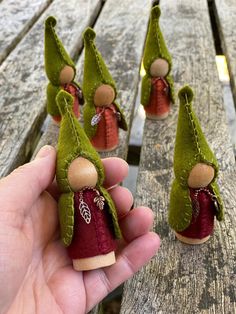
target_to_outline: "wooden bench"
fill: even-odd
[[[205,0],[192,1],[184,0],[170,0],[161,2],[162,13],[161,24],[169,48],[173,57],[173,71],[176,91],[186,83],[192,86],[195,91],[195,100],[193,106],[199,118],[204,131],[209,142],[218,159],[221,169],[219,183],[225,206],[226,213],[224,222],[216,224],[214,235],[206,244],[198,246],[191,246],[185,245],[176,240],[167,223],[167,211],[169,200],[170,185],[173,179],[173,156],[178,110],[178,106],[174,107],[170,116],[164,121],[158,122],[146,120],[144,131],[136,196],[136,205],[146,204],[154,210],[155,214],[154,230],[159,233],[162,240],[160,251],[150,264],[124,285],[121,313],[195,314],[200,313],[235,313],[236,309],[235,288],[235,264],[236,258],[235,229],[236,223],[235,210],[236,204],[235,161],[231,144],[229,139],[222,99],[222,92],[218,77],[215,61],[215,52],[207,4]],[[231,1],[215,1],[220,5],[219,12],[227,15],[222,8],[222,4]],[[236,22],[231,18],[231,30],[235,32]],[[236,9],[231,0],[232,8],[228,7],[228,11]],[[231,58],[236,55],[231,49]],[[230,67],[236,63],[231,59]]]
[[[194,108],[209,142],[215,152],[221,168],[221,172],[219,181],[226,211],[225,221],[217,226],[213,237],[205,245],[194,247],[181,244],[175,238],[167,223],[167,211],[169,200],[170,185],[173,178],[173,153],[178,110],[178,101],[167,120],[158,122],[147,120],[145,123],[135,203],[151,206],[155,215],[154,230],[159,233],[162,240],[161,249],[152,261],[124,286],[121,313],[161,313],[165,314],[200,313],[234,313],[236,308],[234,288],[235,282],[235,217],[236,191],[235,161],[226,123],[221,90],[215,63],[215,53],[208,9],[206,0],[170,0],[161,2],[162,13],[161,24],[169,49],[173,57],[173,70],[176,91],[186,83],[192,86],[195,91]],[[44,21],[47,16],[53,15],[58,19],[57,32],[68,51],[77,63],[78,81],[82,83],[83,57],[82,31],[89,25],[93,26],[97,34],[96,42],[116,82],[119,93],[119,101],[125,112],[130,128],[133,120],[134,108],[140,79],[139,72],[151,4],[152,0],[107,0],[81,1],[78,6],[78,0],[48,0],[22,1],[17,15],[10,0],[0,2],[0,25],[7,40],[1,41],[0,54],[0,127],[0,177],[4,176],[16,167],[30,159],[45,144],[57,145],[58,127],[47,118],[45,108],[47,80],[44,71],[43,51]],[[234,0],[214,1],[231,77],[231,85],[235,96],[235,63],[233,58],[236,54],[234,41],[236,25],[231,12],[235,9]],[[116,150],[101,156],[112,156],[127,157],[129,138],[129,132],[120,131],[120,145]],[[24,20],[19,12],[24,13]],[[24,9],[28,5],[31,10]]]

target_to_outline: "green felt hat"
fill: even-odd
[[[167,48],[161,31],[159,25],[159,18],[161,14],[160,7],[158,6],[154,6],[151,11],[151,15],[149,23],[148,31],[145,46],[143,60],[144,67],[147,73],[150,73],[150,69],[151,65],[156,59],[160,58],[164,59],[168,62],[169,66],[169,72],[170,72],[172,64],[171,56],[170,55]]]
[[[60,125],[60,129],[58,142],[57,163],[56,173],[58,185],[59,185],[61,192],[69,192],[71,189],[67,177],[69,165],[70,165],[72,161],[78,157],[83,157],[87,159],[93,163],[98,173],[98,186],[102,185],[104,178],[104,171],[102,163],[100,158],[98,154],[91,144],[80,124],[76,118],[72,110],[73,106],[73,97],[68,93],[62,90],[61,90],[56,97],[56,101],[60,111],[62,118]]]
[[[95,45],[94,41],[96,34],[92,28],[88,27],[83,34],[85,50],[84,67],[83,91],[87,103],[93,103],[93,100],[95,92],[98,87],[103,84],[107,84],[113,87],[115,93],[117,93],[115,83],[100,53],[97,49]]]
[[[44,55],[45,59],[45,68],[47,76],[50,81],[53,85],[60,85],[59,78],[60,72],[66,65],[71,66],[74,70],[74,74],[76,71],[74,63],[66,51],[56,33],[54,28],[57,22],[54,17],[51,16],[46,19],[45,24],[45,51]]]
[[[192,108],[192,102],[194,95],[192,90],[189,86],[185,86],[180,90],[178,95],[180,102],[176,139],[174,155],[174,170],[176,178],[182,187],[186,187],[189,174],[192,168],[198,163],[204,163],[212,166],[215,170],[215,179],[218,173],[218,165],[215,156],[209,146],[202,131],[200,124]]]

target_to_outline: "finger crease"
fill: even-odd
[[[112,290],[112,286],[110,281],[104,271],[105,270],[100,269],[99,273],[99,277],[104,286],[106,290],[106,292],[107,294],[111,292]]]

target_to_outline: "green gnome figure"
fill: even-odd
[[[91,142],[97,151],[110,151],[116,148],[119,143],[119,127],[127,131],[127,124],[123,113],[120,107],[116,101],[117,93],[115,82],[111,76],[101,55],[95,45],[94,40],[96,35],[93,29],[87,28],[84,34],[85,57],[84,66],[83,91],[84,92],[85,102],[83,114],[84,118],[84,129]]]
[[[201,244],[208,240],[213,231],[215,215],[220,222],[223,218],[223,206],[218,186],[216,180],[218,173],[218,166],[217,161],[207,142],[201,129],[200,124],[192,108],[193,93],[191,87],[185,86],[179,92],[180,107],[179,112],[174,155],[174,168],[175,178],[172,185],[169,209],[169,223],[172,229],[174,229],[176,236],[180,241],[190,244]]]
[[[173,79],[170,73],[171,72],[172,62],[171,57],[166,46],[162,33],[159,26],[159,19],[161,12],[159,6],[154,6],[151,11],[151,15],[148,30],[144,51],[143,62],[146,73],[142,80],[141,99],[141,103],[144,107],[147,118],[158,120],[164,119],[168,116],[170,109],[170,104],[175,102],[174,93],[174,86]]]
[[[74,80],[76,74],[76,70],[75,66],[73,62],[66,51],[56,33],[54,28],[56,25],[56,19],[51,16],[46,19],[45,24],[45,68],[47,76],[50,82],[47,87],[47,111],[52,117],[55,122],[59,123],[61,119],[60,113],[56,103],[56,96],[61,90],[65,90],[73,96],[73,110],[77,119],[79,116],[79,105],[83,105],[83,94],[81,89],[79,85]]]
[[[115,259],[116,239],[122,237],[118,222],[116,209],[112,199],[107,191],[103,186],[104,176],[104,167],[98,154],[91,144],[80,124],[73,112],[73,96],[62,90],[57,95],[56,100],[62,119],[60,125],[58,144],[56,174],[56,178],[61,194],[59,201],[59,216],[62,240],[67,249],[68,255],[72,259],[74,269],[78,271],[89,270],[107,266],[115,263]]]

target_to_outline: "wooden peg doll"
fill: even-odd
[[[116,101],[117,92],[114,80],[112,78],[101,55],[94,44],[95,33],[92,28],[87,28],[84,34],[85,57],[84,66],[84,72],[83,87],[85,102],[83,114],[84,116],[84,129],[91,142],[97,151],[110,151],[116,148],[119,143],[119,134],[118,129],[121,128],[127,131],[127,126],[124,115],[120,107]]]
[[[62,241],[67,248],[68,255],[73,261],[73,268],[78,271],[94,269],[112,265],[115,261],[116,238],[121,238],[121,232],[118,223],[116,209],[114,204],[109,194],[103,186],[104,176],[104,171],[102,163],[98,154],[92,146],[84,131],[75,116],[72,109],[73,105],[73,97],[65,91],[60,91],[56,99],[62,118],[60,126],[58,145],[56,177],[59,188],[62,193],[59,200],[59,215]]]
[[[173,79],[170,73],[171,72],[172,62],[171,57],[168,51],[161,31],[159,25],[160,10],[159,6],[154,6],[151,11],[151,15],[148,30],[144,51],[143,62],[146,73],[142,80],[141,99],[141,103],[144,107],[147,118],[158,120],[164,119],[168,116],[170,109],[170,105],[175,102],[174,95],[174,86]]]
[[[182,242],[190,244],[201,244],[208,240],[213,231],[215,215],[220,222],[223,218],[223,206],[218,186],[216,180],[218,173],[218,166],[217,161],[207,142],[201,129],[200,124],[192,109],[192,105],[193,93],[190,87],[186,86],[180,90],[179,95],[180,104],[174,156],[174,168],[175,178],[172,185],[169,209],[169,223],[171,228],[175,230],[176,237]]]
[[[51,16],[46,19],[45,24],[45,68],[47,76],[50,81],[47,87],[47,111],[52,117],[55,122],[59,123],[61,119],[60,113],[56,103],[56,96],[61,90],[65,90],[73,96],[73,110],[77,119],[79,116],[79,105],[83,105],[83,94],[81,89],[78,83],[74,81],[76,73],[76,69],[74,64],[57,35],[54,28],[56,24],[56,19]]]

